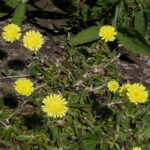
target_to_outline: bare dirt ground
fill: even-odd
[[[145,56],[131,53],[126,51],[125,54],[120,57],[120,59],[119,59],[114,63],[116,64],[120,67],[118,68],[119,72],[123,75],[126,80],[132,83],[137,82],[143,83],[143,84],[149,88],[150,88],[150,60],[149,56]]]
[[[35,29],[39,30],[43,33],[45,41],[44,45],[41,49],[41,51],[47,59],[55,63],[59,63],[62,58],[60,54],[62,53],[63,49],[63,45],[58,42],[57,39],[67,36],[60,30],[66,24],[66,20],[71,16],[64,11],[63,11],[56,6],[54,4],[51,0],[43,0],[45,1],[40,0],[35,3],[28,4],[28,10],[25,21],[21,27],[23,32],[27,31],[31,29]],[[25,75],[25,69],[28,65],[27,59],[24,54],[20,52],[20,47],[17,42],[10,44],[5,42],[0,35],[0,95],[3,95],[9,91],[9,89],[12,89],[12,81],[16,80],[16,78],[11,78],[5,79],[9,76],[15,73],[14,72],[18,75]],[[150,61],[149,57],[135,54],[128,52],[115,62],[119,67],[119,72],[124,75],[125,79],[132,82],[141,82],[145,85],[150,88]],[[0,33],[2,32],[2,28],[6,25],[11,22],[11,17],[9,17],[0,21]],[[27,50],[28,55],[31,56],[33,53]],[[8,67],[8,75],[6,75],[7,69]]]

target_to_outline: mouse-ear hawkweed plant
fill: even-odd
[[[14,87],[16,91],[20,94],[24,96],[29,96],[33,93],[34,89],[34,83],[28,79],[24,78],[19,78],[19,79],[15,81],[15,83]]]
[[[53,94],[55,95],[50,95],[43,99],[43,104],[45,105],[42,105],[42,109],[47,115],[48,116],[54,118],[61,118],[65,116],[68,110],[68,107],[66,105],[68,102],[61,96],[57,94]]]
[[[147,101],[148,97],[148,91],[147,91],[145,86],[141,84],[137,83],[131,84],[127,83],[127,84],[122,85],[119,90],[119,95],[123,97],[121,98],[128,100],[133,103],[137,104],[139,103],[143,103]],[[112,80],[108,82],[107,86],[109,91],[114,92],[114,93],[117,92],[118,88],[119,88],[119,84],[116,82],[118,81]]]
[[[21,35],[20,31],[21,33],[21,28],[19,26],[12,23],[13,24],[9,24],[3,27],[5,28],[1,29],[3,30],[2,35],[2,37],[5,41],[13,43],[15,40],[19,40],[21,36]]]
[[[44,39],[42,35],[39,31],[31,30],[27,32],[26,32],[24,36],[23,37],[23,43],[24,47],[32,51],[37,51],[41,48],[44,43]]]

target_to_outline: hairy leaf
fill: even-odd
[[[117,38],[118,38],[121,43],[129,50],[135,53],[142,54],[150,56],[150,47],[144,38],[134,29],[128,28],[130,29],[125,28],[121,28],[117,31],[119,31],[118,34]]]
[[[6,5],[10,7],[15,8],[21,0],[3,0]]]
[[[117,26],[117,22],[121,14],[123,6],[123,2],[122,2],[116,6],[115,14],[113,19],[112,22],[112,26],[116,28]]]
[[[143,36],[145,36],[145,35],[147,28],[147,20],[146,15],[142,9],[140,12],[139,12],[135,15],[134,26],[137,31]]]
[[[20,0],[1,0],[0,3],[0,18],[6,16],[7,15],[19,4]]]
[[[29,135],[20,135],[15,138],[19,141],[24,141],[31,138],[31,136]]]
[[[72,45],[78,45],[94,41],[95,40],[99,39],[99,30],[100,26],[94,26],[90,27],[80,32],[71,39],[70,42]]]
[[[0,143],[1,144],[7,147],[9,147],[13,148],[13,144],[11,142],[4,140],[6,141],[1,140]]]
[[[13,17],[13,20],[12,21],[14,24],[21,25],[22,22],[24,18],[26,11],[26,7],[25,3],[20,3],[15,10]]]

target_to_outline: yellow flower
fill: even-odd
[[[148,97],[148,91],[146,91],[146,87],[141,84],[137,83],[135,83],[129,87],[127,92],[127,96],[128,96],[130,101],[136,104],[141,103],[143,103],[147,101]]]
[[[127,106],[123,105],[120,107],[124,110],[126,107]]]
[[[33,30],[29,30],[31,31],[26,32],[23,38],[23,43],[24,47],[25,47],[32,51],[37,51],[41,48],[44,43],[44,39],[41,33],[37,31]]]
[[[67,111],[68,111],[68,107],[66,106],[67,102],[66,99],[62,98],[62,96],[55,94],[54,95],[50,95],[48,96],[44,99],[43,100],[43,104],[45,105],[42,105],[42,110],[47,113],[47,116],[55,118],[59,117],[60,118],[61,118],[66,115]]]
[[[112,92],[116,92],[119,88],[119,84],[116,80],[112,80],[110,81],[109,81],[107,85],[108,89]]]
[[[16,79],[14,87],[17,92],[22,95],[29,96],[31,95],[34,90],[33,84],[34,86],[33,81],[32,83],[29,79],[23,78],[21,78],[17,80]]]
[[[53,69],[53,67],[49,67],[49,70],[52,71]]]
[[[135,147],[131,150],[142,150],[141,147]]]
[[[142,5],[140,4],[137,6],[142,7]]]
[[[117,31],[116,33],[115,28],[109,25],[105,25],[107,26],[102,26],[99,31],[99,35],[102,39],[103,40],[106,42],[110,41],[114,41],[115,39],[116,34],[117,36]]]
[[[123,85],[122,84],[122,88],[121,86],[119,91],[120,97],[121,95],[124,99],[128,99],[127,92],[128,88],[132,85],[128,83]]]
[[[13,43],[15,40],[19,40],[21,36],[21,32],[20,34],[21,28],[20,27],[14,24],[9,24],[7,25],[3,28],[2,37],[5,41]]]

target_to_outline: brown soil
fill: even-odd
[[[149,88],[150,88],[150,60],[149,56],[145,56],[137,54],[134,54],[130,52],[125,50],[125,54],[120,57],[120,59],[119,59],[114,63],[117,64],[119,67],[119,71],[127,81],[132,82],[130,83],[138,82],[142,83]]]

